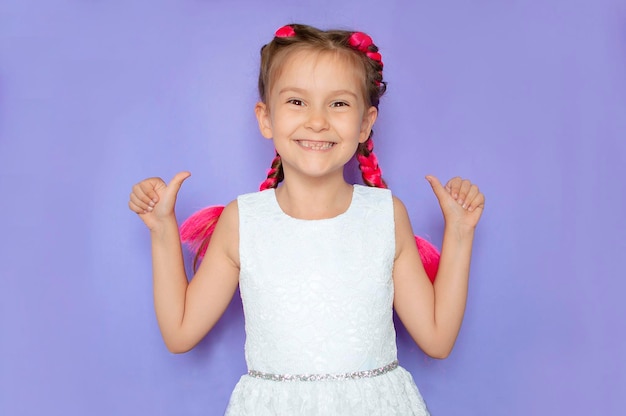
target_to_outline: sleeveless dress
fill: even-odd
[[[395,250],[395,239],[392,196],[390,190],[354,185],[352,200],[347,211],[333,218],[318,220],[301,220],[289,216],[278,206],[274,189],[238,196],[240,247],[240,291],[244,308],[246,336],[245,351],[248,373],[241,378],[234,389],[226,412],[227,416],[372,415],[386,416],[429,415],[426,406],[410,374],[397,363],[396,336],[392,318],[393,287],[392,272]]]

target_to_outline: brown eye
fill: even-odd
[[[338,102],[333,102],[331,105],[331,107],[345,107],[350,105],[346,102],[340,101],[336,101]]]
[[[289,103],[298,106],[303,106],[304,104],[302,100],[296,99],[291,99],[287,101]]]

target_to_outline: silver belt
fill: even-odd
[[[397,368],[399,364],[397,360],[394,361],[382,367],[370,370],[361,371],[339,374],[278,374],[266,373],[254,370],[249,370],[247,374],[251,377],[272,381],[332,381],[353,380],[365,378],[370,378],[382,375],[391,371]]]

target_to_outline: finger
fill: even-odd
[[[160,178],[155,177],[147,179],[139,183],[138,186],[142,191],[145,197],[141,198],[144,202],[148,203],[150,206],[154,206],[159,200],[157,189],[158,190],[166,186],[165,182]]]
[[[472,205],[473,202],[475,206],[474,200],[479,193],[478,187],[477,186],[472,184],[465,198],[464,199],[463,208],[465,209],[469,209]]]
[[[182,184],[185,180],[191,176],[191,173],[187,171],[183,171],[178,173],[172,179],[167,186],[168,186],[168,191],[173,192],[175,196],[179,191]]]
[[[143,200],[137,195],[131,192],[130,197],[129,205],[130,209],[137,213],[144,213],[152,211],[153,207],[147,202]]]
[[[146,181],[141,181],[143,182],[138,183],[133,186],[131,194],[131,198],[135,197],[134,198],[146,204],[149,204],[151,200],[147,193],[147,192],[151,189],[146,187],[144,183]]]
[[[432,188],[435,195],[440,202],[444,200],[442,199],[449,196],[449,191],[445,188],[443,186],[440,182],[437,177],[431,175],[427,175],[426,180],[428,181]]]
[[[470,189],[472,184],[469,180],[462,180],[460,186],[458,194],[457,202],[461,205],[464,205],[468,193]]]
[[[446,185],[450,190],[450,195],[454,198],[452,199],[457,200],[459,196],[459,192],[461,187],[462,180],[461,178],[457,176],[449,180]]]
[[[483,193],[479,192],[477,196],[473,199],[472,203],[468,206],[468,211],[472,212],[478,209],[484,209],[485,202],[485,198]]]
[[[142,216],[140,215],[145,215],[150,213],[150,211],[144,210],[142,210],[135,205],[133,205],[133,203],[129,201],[129,206],[132,211],[136,214]]]

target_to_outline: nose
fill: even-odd
[[[325,109],[320,108],[316,108],[310,107],[308,117],[306,121],[305,127],[313,131],[317,132],[326,130],[329,128],[329,124],[327,116]]]

